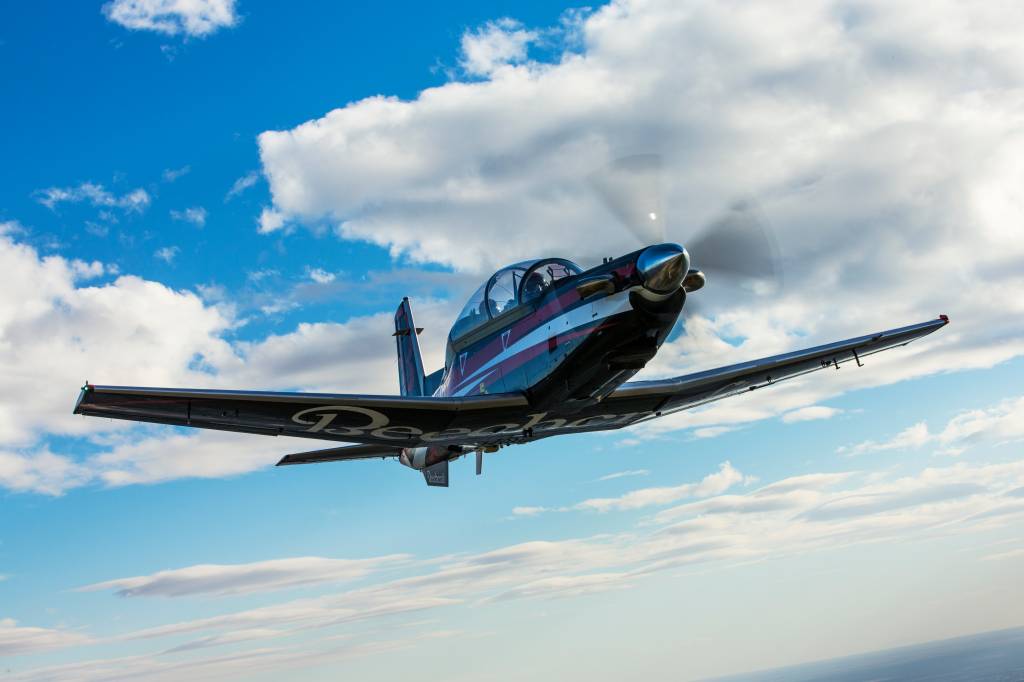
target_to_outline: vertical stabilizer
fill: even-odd
[[[426,386],[426,380],[417,337],[422,328],[416,328],[408,298],[403,299],[395,315],[395,331],[394,335],[396,339],[400,391],[402,395],[415,396],[427,395]]]

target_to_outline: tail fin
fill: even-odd
[[[402,395],[413,396],[427,395],[426,379],[418,343],[417,336],[423,328],[416,328],[408,298],[403,299],[395,315],[395,334],[397,349],[400,391]]]

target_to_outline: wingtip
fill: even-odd
[[[73,410],[73,414],[81,414],[81,405],[86,395],[94,389],[87,379],[80,391]]]
[[[948,315],[944,314],[939,314],[939,318],[944,324],[948,324],[950,320],[949,319]]]

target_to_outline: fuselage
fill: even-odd
[[[600,402],[651,360],[676,323],[686,299],[683,283],[689,272],[689,254],[677,244],[654,245],[585,271],[564,259],[548,259],[515,264],[498,271],[473,294],[449,333],[444,370],[424,380],[438,382],[431,394],[442,397],[458,397],[492,393],[522,393],[539,419],[556,406],[560,415],[569,415]],[[476,444],[425,446],[403,450],[402,463],[421,470],[457,457],[478,446]],[[511,429],[506,443],[520,443],[542,436],[527,424],[517,433]],[[416,368],[409,366],[403,376],[415,376]]]

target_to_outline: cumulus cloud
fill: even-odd
[[[391,555],[360,560],[302,557],[255,562],[246,564],[222,565],[209,564],[191,566],[187,568],[161,571],[151,575],[117,579],[81,587],[81,591],[112,591],[119,596],[126,597],[152,596],[175,597],[199,595],[230,595],[272,591],[324,583],[349,581],[364,577],[374,572],[399,565],[408,559],[408,555]]]
[[[234,27],[239,21],[235,6],[235,0],[114,0],[103,5],[103,12],[108,20],[130,30],[152,31],[172,36],[183,34],[189,37],[205,37],[221,29]]]
[[[528,44],[537,40],[537,33],[525,29],[520,22],[507,18],[489,22],[476,30],[468,31],[462,36],[461,45],[462,56],[460,62],[464,70],[469,74],[475,76],[490,76],[500,67],[510,64],[521,63],[526,60]]]
[[[234,358],[231,346],[220,337],[235,323],[223,309],[204,305],[197,295],[131,276],[121,276],[112,282],[91,286],[82,281],[97,275],[103,266],[53,256],[42,257],[35,249],[8,236],[0,236],[0,269],[6,282],[0,293],[0,326],[4,342],[0,347],[0,365],[6,378],[6,389],[0,403],[0,448],[29,448],[41,432],[75,436],[112,428],[106,420],[87,420],[71,415],[76,390],[86,379],[103,377],[105,382],[144,385],[207,384],[210,376],[198,369],[197,357],[217,366]]]
[[[948,312],[954,324],[923,343],[868,359],[863,370],[846,369],[703,410],[652,422],[637,430],[648,435],[683,428],[713,428],[700,435],[722,433],[721,427],[793,413],[841,393],[941,371],[989,366],[1024,353],[1024,301],[1014,293],[1024,287],[1024,209],[1016,198],[1024,177],[1019,91],[1024,54],[1016,36],[1024,18],[1022,7],[991,8],[946,1],[927,10],[881,3],[855,7],[841,0],[808,7],[795,1],[767,8],[746,4],[621,0],[578,19],[577,44],[548,62],[536,62],[517,46],[513,63],[481,61],[481,77],[425,90],[411,101],[381,95],[353,102],[289,130],[263,132],[258,142],[273,201],[260,224],[265,233],[288,226],[332,224],[341,238],[370,241],[414,261],[435,262],[482,274],[510,261],[550,252],[591,262],[638,247],[587,187],[586,177],[620,155],[656,151],[665,154],[665,208],[672,238],[681,240],[738,198],[754,199],[775,231],[783,259],[785,288],[770,298],[741,292],[713,278],[698,295],[701,313],[684,312],[685,332],[662,348],[645,377],[681,374],[915,322]],[[526,29],[485,27],[467,37]]]
[[[93,438],[108,447],[79,461],[89,477],[67,480],[66,487],[88,483],[100,483],[111,487],[162,482],[182,478],[219,478],[246,473],[274,464],[285,453],[311,449],[307,440],[291,438],[254,438],[248,434],[201,430],[187,430],[169,427],[152,430],[135,428],[125,432]]]
[[[154,257],[169,264],[173,263],[180,250],[180,248],[176,246],[168,246],[166,247],[161,247],[154,252]]]
[[[122,195],[117,195],[105,189],[103,185],[90,182],[85,182],[76,186],[70,187],[52,187],[40,190],[35,193],[37,201],[53,211],[60,203],[77,203],[86,202],[96,207],[107,208],[118,208],[127,212],[142,213],[152,201],[146,189],[138,188]]]
[[[880,451],[916,449],[928,444],[937,444],[941,446],[938,452],[944,454],[958,454],[972,445],[984,442],[995,443],[1009,442],[1024,439],[1024,396],[1008,399],[988,408],[963,411],[950,419],[941,431],[934,433],[930,431],[926,422],[920,422],[908,427],[887,441],[867,440],[852,446],[839,447],[837,453],[851,456]]]
[[[258,219],[258,232],[265,234],[275,232],[286,227],[287,222],[286,217],[282,212],[269,208],[264,208],[261,213]]]
[[[170,210],[170,217],[175,220],[189,222],[199,227],[204,227],[207,217],[207,210],[200,206],[187,208],[183,210]]]
[[[231,307],[205,302],[201,296],[128,275],[97,286],[89,281],[110,271],[104,264],[42,255],[10,233],[0,234],[0,271],[6,275],[0,296],[0,368],[6,376],[6,389],[0,401],[0,487],[56,495],[84,485],[115,486],[158,482],[184,477],[211,477],[235,475],[273,464],[284,453],[310,449],[307,441],[216,432],[140,427],[122,421],[85,418],[71,414],[77,388],[88,378],[93,383],[208,388],[243,388],[388,394],[398,389],[393,355],[365,342],[366,337],[389,339],[394,326],[390,313],[352,318],[344,323],[301,324],[291,332],[244,342],[225,339],[239,324]],[[416,304],[417,320],[435,330],[443,329],[451,317],[449,304],[425,300]],[[426,365],[436,368],[443,363],[443,333],[424,335],[421,341]],[[92,439],[73,455],[43,441],[44,435],[83,436]]]
[[[19,626],[13,619],[3,618],[0,622],[0,655],[11,656],[69,647],[88,643],[90,638],[82,634],[65,630]]]

